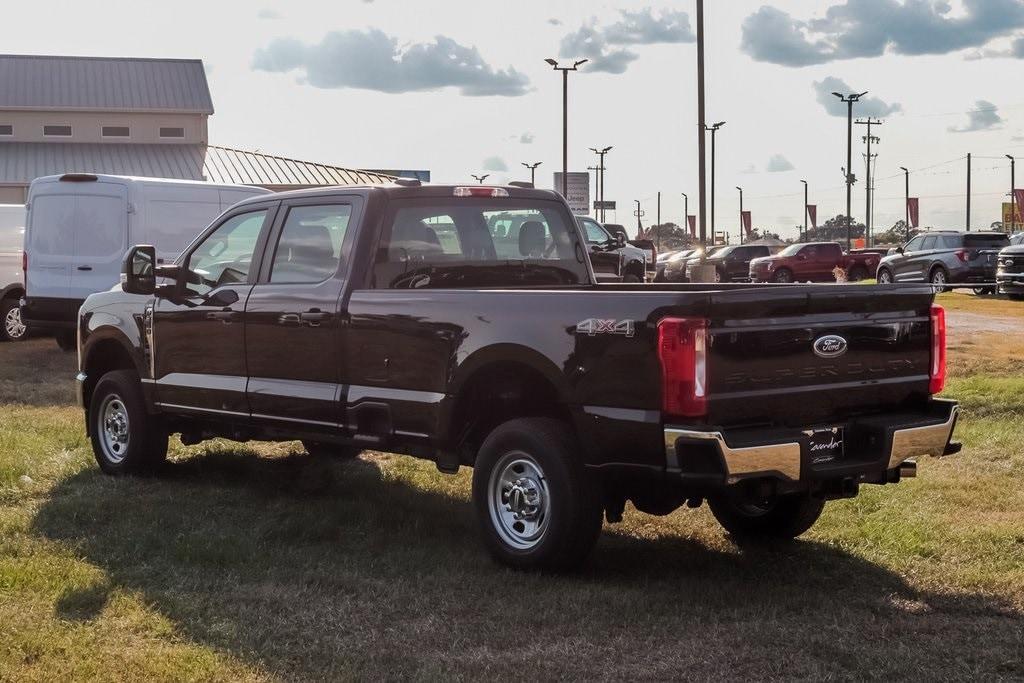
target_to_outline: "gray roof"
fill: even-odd
[[[258,185],[268,187],[291,187],[378,184],[392,182],[392,176],[222,147],[191,144],[60,143],[13,143],[0,143],[0,184],[26,184],[38,177],[74,172],[197,180],[224,183]]]
[[[213,114],[213,106],[202,60],[0,55],[0,109],[188,113]]]

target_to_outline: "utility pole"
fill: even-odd
[[[744,240],[743,210],[743,189],[737,185],[736,188],[739,192],[739,216],[740,220],[739,225],[739,232],[740,244],[743,244]]]
[[[529,169],[531,173],[531,185],[535,185],[535,172],[537,168],[543,162],[537,162],[530,164],[525,162],[521,162],[521,165]]]
[[[645,214],[641,209],[641,204],[640,200],[634,200],[636,205],[636,209],[634,213],[637,218],[637,239],[643,239],[643,231],[641,219]]]
[[[711,176],[710,199],[710,221],[713,241],[716,230],[715,211],[715,184],[716,180],[715,176],[716,152],[716,132],[726,123],[723,121],[716,123],[709,127],[705,125],[705,129],[711,132]]]
[[[808,204],[809,200],[808,193],[808,182],[802,179],[800,182],[804,184],[804,196],[803,219],[803,235],[800,241],[807,240],[808,222]]]
[[[613,147],[609,146],[602,149],[592,148],[589,149],[599,156],[598,187],[597,186],[598,200],[602,205],[600,212],[600,222],[604,224],[605,218],[605,209],[603,208],[604,196],[604,176],[605,168],[604,157]]]
[[[698,149],[699,230],[699,237],[701,244],[706,246],[706,172],[705,149],[705,67],[704,4],[703,0],[696,0],[696,39],[697,61]]]
[[[972,153],[967,153],[967,177],[966,200],[966,230],[971,231],[971,203],[972,159]]]
[[[1013,233],[1017,223],[1016,219],[1017,215],[1015,185],[1015,157],[1008,154],[1005,156],[1011,160],[1011,186],[1010,191],[1011,201],[1010,226],[1008,229],[1004,225],[1004,230],[1008,233]]]
[[[571,67],[560,67],[556,60],[549,58],[544,60],[556,71],[561,71],[563,76],[563,169],[562,186],[561,191],[563,198],[567,199],[568,147],[567,137],[568,133],[568,73],[571,71],[577,71],[579,66],[590,60],[585,59],[575,61]]]
[[[848,105],[847,148],[847,164],[845,169],[846,177],[847,198],[846,203],[847,245],[847,251],[852,247],[852,207],[851,203],[852,197],[852,186],[855,181],[855,176],[852,170],[852,136],[853,114],[853,104],[867,93],[867,91],[857,94],[845,95],[834,91],[832,94]]]
[[[689,232],[688,200],[688,196],[685,192],[680,194],[684,197],[684,213],[683,228],[685,232]]]
[[[656,215],[657,225],[660,226],[661,224],[661,193],[662,192],[658,191],[657,196],[657,204]]]
[[[473,174],[471,174],[471,177],[478,181],[479,184],[483,184],[484,180],[486,180],[489,176],[489,174],[485,174],[480,176]]]
[[[873,125],[883,125],[883,120],[875,120],[869,116],[866,121],[858,120],[855,122],[859,125],[866,125],[867,129],[867,134],[863,138],[867,145],[867,167],[865,199],[866,199],[865,222],[866,229],[865,234],[866,242],[866,246],[872,246],[872,237],[873,233],[872,218],[872,208],[873,198],[872,194],[871,173],[872,154],[871,149],[872,143],[881,141],[878,137],[872,136],[871,129]]]
[[[905,167],[899,167],[905,174],[905,222],[906,238],[909,242],[911,228],[909,220],[910,216],[909,215],[909,170]]]

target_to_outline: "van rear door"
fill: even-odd
[[[73,254],[70,272],[69,298],[84,299],[91,294],[108,290],[119,282],[121,262],[128,247],[128,214],[127,189],[125,185],[118,183],[99,182],[78,184],[73,227]]]
[[[68,297],[73,256],[73,239],[76,197],[72,186],[58,183],[46,183],[33,188],[38,190],[30,195],[25,242],[28,262],[28,269],[25,277],[27,295],[31,297],[58,298]]]

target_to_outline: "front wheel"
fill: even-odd
[[[498,562],[520,569],[564,570],[575,568],[586,558],[600,534],[602,523],[602,504],[598,486],[580,462],[577,441],[567,426],[556,420],[544,418],[520,418],[503,423],[488,435],[480,449],[474,466],[473,483],[473,501],[485,545]]]
[[[729,492],[710,498],[709,505],[712,513],[721,526],[734,536],[744,538],[794,539],[812,527],[822,512],[825,501],[809,494],[792,494],[761,500],[752,500],[735,493]]]
[[[145,474],[154,471],[167,458],[168,434],[159,418],[147,412],[138,375],[132,370],[118,370],[109,372],[102,376],[93,392],[88,415],[90,436],[95,458],[102,471],[110,475]]]
[[[773,281],[777,283],[792,283],[794,279],[793,273],[789,269],[782,268],[775,272],[773,277]]]
[[[887,269],[879,269],[877,275],[877,283],[887,285],[893,283],[893,276],[891,272]]]
[[[27,338],[27,328],[22,320],[20,308],[16,299],[9,298],[0,301],[0,341],[20,341]]]

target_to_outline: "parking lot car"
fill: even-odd
[[[1017,246],[1010,246],[1003,249],[999,252],[996,276],[996,281],[999,293],[1004,294],[1014,300],[1024,300],[1024,244]]]
[[[641,249],[646,252],[646,266],[648,271],[648,279],[653,279],[654,275],[655,266],[658,256],[658,250],[656,244],[653,240],[642,238],[634,239],[630,239],[627,231],[624,226],[619,224],[606,223],[602,225],[609,233],[615,237],[625,239],[628,244],[634,247]]]
[[[30,328],[54,332],[58,343],[65,351],[75,348],[75,323],[79,306],[89,294],[106,290],[118,283],[121,260],[127,247],[135,242],[149,242],[157,248],[158,258],[170,261],[215,217],[228,207],[243,198],[269,193],[267,189],[238,185],[224,185],[192,181],[85,174],[76,173],[38,178],[30,184],[25,239],[25,295],[21,313]]]
[[[124,257],[122,289],[91,295],[80,309],[78,394],[97,463],[109,475],[151,471],[164,459],[170,432],[189,445],[208,438],[301,440],[312,456],[352,457],[367,447],[429,459],[444,473],[473,466],[472,498],[485,545],[499,561],[518,567],[566,568],[581,563],[597,539],[603,520],[620,521],[628,499],[641,511],[662,515],[707,501],[720,524],[737,536],[793,538],[810,528],[828,500],[856,495],[861,485],[894,483],[915,473],[914,456],[954,454],[955,402],[935,398],[945,380],[945,324],[931,287],[851,288],[838,298],[833,287],[807,285],[779,288],[748,285],[596,285],[581,232],[564,200],[551,191],[483,186],[425,186],[407,180],[393,186],[328,188],[245,199],[212,223],[172,265],[159,265],[152,246],[133,246]],[[512,232],[497,231],[489,219],[498,214],[526,217]]]
[[[685,283],[689,282],[689,278],[687,268],[691,261],[699,260],[705,252],[705,250],[699,247],[684,255],[678,255],[668,260],[662,272],[663,281],[675,283]],[[706,250],[707,257],[712,257],[719,251],[726,248],[727,244],[708,247]]]
[[[769,247],[761,245],[734,245],[718,250],[704,261],[704,265],[711,265],[715,267],[715,282],[726,282],[745,281],[749,280],[749,263],[754,258],[764,257],[770,254]],[[700,260],[688,260],[686,270],[686,281],[692,281],[692,269],[699,264]]]
[[[1024,245],[1024,232],[1018,232],[1010,237],[1010,242],[1011,246]]]
[[[753,259],[749,266],[749,279],[754,282],[836,282],[835,268],[842,268],[850,281],[860,281],[873,276],[881,257],[876,252],[846,254],[836,242],[794,243],[775,255]]]
[[[25,206],[18,204],[0,205],[0,341],[17,341],[27,338],[27,329],[21,318],[20,300],[24,293],[23,280],[23,242],[25,219]]]
[[[898,249],[896,254],[885,257],[878,267],[877,278],[880,285],[895,282],[928,282],[938,286],[962,283],[991,283],[995,281],[997,256],[1000,250],[1010,244],[1006,233],[992,232],[981,232],[937,231],[920,234]],[[976,293],[981,294],[993,292],[995,287],[990,286],[974,288]]]
[[[583,231],[589,248],[588,253],[596,275],[599,281],[619,281],[636,283],[645,281],[647,277],[647,270],[646,266],[647,254],[644,250],[631,245],[620,235],[612,236],[598,221],[585,217],[578,217],[578,222]]]
[[[665,272],[669,263],[684,259],[694,253],[695,249],[682,249],[659,253],[656,263],[654,281],[657,282],[666,282]]]

